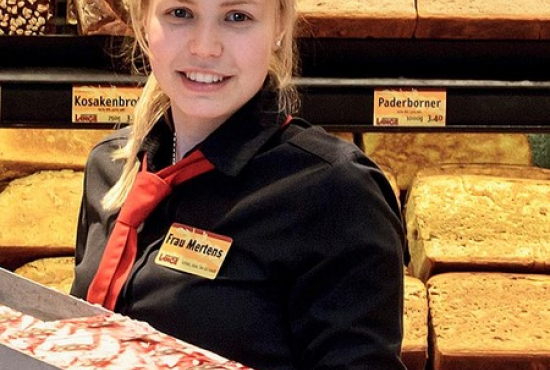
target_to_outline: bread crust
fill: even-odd
[[[385,0],[380,1],[370,0],[353,0],[349,1],[331,0],[324,1],[312,0],[299,0],[297,6],[299,19],[298,26],[298,37],[333,37],[364,38],[368,37],[389,38],[408,38],[413,36],[417,15],[414,0],[399,0],[395,1]]]
[[[500,0],[491,1],[477,0],[462,1],[458,0],[418,0],[418,23],[415,36],[419,38],[438,38],[455,39],[459,38],[482,39],[540,39],[542,24],[550,19],[546,14],[550,14],[550,4],[535,0],[514,1]]]

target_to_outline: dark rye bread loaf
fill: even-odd
[[[408,194],[404,212],[406,221],[407,239],[411,260],[409,267],[411,274],[425,281],[432,275],[443,272],[464,270],[518,272],[550,272],[550,170],[527,166],[479,165],[441,165],[419,171],[415,177]]]
[[[465,273],[446,273],[431,277],[427,284],[429,304],[431,349],[430,364],[432,370],[529,370],[550,369],[550,275],[491,273]]]

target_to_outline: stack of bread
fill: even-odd
[[[408,370],[425,370],[428,358],[428,311],[427,288],[421,280],[405,273],[404,290],[404,300],[403,335],[402,352],[401,357]]]
[[[109,130],[97,130],[23,129],[7,129],[0,129],[0,208],[5,211],[0,213],[0,267],[15,269],[26,263],[43,258],[72,256],[74,252],[77,220],[83,188],[83,171],[89,151],[99,140],[110,132]],[[59,260],[49,259],[31,268],[37,271],[44,270],[59,271],[60,264],[71,262],[66,259]],[[48,284],[54,283],[50,272],[46,272]]]
[[[410,370],[423,370],[429,366],[434,370],[473,369],[489,370],[501,368],[510,361],[514,368],[544,368],[550,365],[545,344],[550,342],[550,327],[545,323],[550,309],[545,304],[550,287],[548,262],[550,258],[550,201],[547,195],[550,187],[550,171],[532,166],[532,158],[527,136],[520,134],[393,134],[366,134],[364,146],[366,153],[377,162],[393,187],[397,199],[404,199],[403,210],[411,259],[405,279],[402,359]],[[13,269],[18,274],[67,293],[73,278],[75,232],[82,188],[83,167],[91,147],[110,131],[95,130],[36,130],[0,129],[0,179],[4,184],[0,192],[0,208],[11,210],[0,215],[0,265]],[[507,305],[515,296],[526,303]],[[353,134],[334,133],[353,142]],[[41,156],[30,153],[37,147],[41,148]],[[492,162],[491,166],[476,162]]]
[[[416,173],[410,185],[404,210],[411,261],[409,267],[411,274],[426,283],[428,292],[430,343],[430,367],[434,370],[472,369],[487,370],[510,368],[517,369],[542,369],[550,367],[550,304],[550,265],[550,170],[530,166],[467,164],[447,164],[422,168]]]
[[[520,39],[532,40],[550,38],[550,2],[542,0],[524,0],[511,2],[507,0],[494,0],[490,2],[479,0],[460,1],[454,0],[349,0],[343,2],[339,0],[297,0],[297,7],[299,18],[299,28],[298,35],[303,37],[330,38],[340,37],[353,38],[424,38],[447,39]],[[76,17],[79,33],[83,35],[132,35],[129,23],[129,9],[127,0],[68,0],[67,14],[74,13],[69,19],[70,24]],[[48,33],[44,26],[52,17],[56,6],[63,5],[51,0],[1,0],[0,5],[0,34],[29,35]]]

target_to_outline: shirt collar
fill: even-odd
[[[280,129],[286,118],[284,113],[278,112],[276,96],[273,92],[261,91],[202,142],[199,146],[206,158],[215,166],[218,171],[230,176],[236,176],[261,149]],[[173,128],[162,118],[154,127],[143,142],[140,158],[147,152],[148,166],[149,170],[155,172],[171,164],[172,152]]]

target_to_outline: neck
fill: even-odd
[[[175,137],[174,150],[176,162],[180,159],[196,146],[203,141],[224,122],[225,119],[219,121],[194,119],[194,120],[187,118],[180,118],[175,114],[173,112],[173,120],[175,132],[174,133]]]

